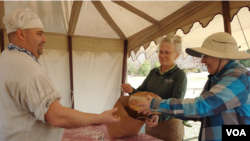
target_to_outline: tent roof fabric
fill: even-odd
[[[188,57],[185,51],[186,48],[199,47],[201,46],[206,37],[214,33],[219,32],[224,32],[223,17],[221,14],[217,14],[219,15],[214,16],[212,20],[205,28],[198,22],[195,22],[190,30],[188,34],[184,34],[182,30],[178,29],[176,32],[176,34],[182,37],[182,44],[183,50],[182,52],[184,53],[183,58],[184,58]],[[250,21],[249,16],[250,18],[250,13],[248,8],[244,7],[238,13],[233,19],[231,23],[232,35],[236,40],[240,51],[250,50],[249,49],[248,45],[250,45]],[[133,60],[136,60],[140,54],[144,53],[145,54],[147,59],[153,54],[157,51],[159,44],[157,46],[154,41],[149,43],[151,44],[147,47],[146,51],[142,45],[138,50],[134,51],[131,52],[131,56]],[[247,38],[247,42],[246,43],[245,37]],[[241,28],[241,26],[243,28],[243,32]]]
[[[124,40],[128,40],[128,52],[134,51],[137,52],[142,45],[146,49],[152,40],[157,44],[162,36],[168,34],[175,34],[179,28],[186,34],[193,28],[198,25],[194,23],[199,22],[202,27],[206,27],[212,19],[215,19],[215,15],[222,14],[222,1],[142,1],[0,1],[0,29],[5,29],[2,19],[5,14],[20,8],[31,8],[41,19],[44,24],[44,29],[45,33],[49,33],[50,38],[54,38],[52,34],[59,34],[62,36],[72,36],[72,39],[79,35],[82,39],[91,38],[97,40],[101,39],[109,41],[118,40],[119,39],[122,45]],[[241,7],[250,7],[250,1],[229,1],[230,16],[232,22],[234,15],[238,12]],[[48,48],[53,48],[52,43],[51,46],[47,45]]]

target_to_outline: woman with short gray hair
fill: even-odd
[[[172,98],[183,99],[186,91],[187,83],[187,78],[185,72],[180,69],[175,63],[175,60],[179,57],[182,52],[182,41],[180,36],[172,36],[168,35],[163,38],[159,45],[158,55],[161,66],[156,68],[152,69],[142,84],[136,89],[132,88],[129,84],[123,84],[122,87],[125,92],[131,94],[141,91],[145,91],[155,93],[163,99]],[[150,135],[163,140],[174,141],[182,141],[184,136],[184,127],[182,121],[171,116],[168,116],[164,114],[159,115],[152,115],[151,120],[147,120],[146,123],[145,132]]]

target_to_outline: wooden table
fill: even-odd
[[[69,129],[65,129],[64,132],[62,139],[62,141],[87,141],[98,140],[94,138],[94,135],[99,133],[103,133],[104,135],[104,141],[161,141],[163,140],[158,139],[143,133],[139,133],[137,136],[123,137],[125,138],[115,139],[109,137],[108,132],[106,128],[106,125],[90,125],[92,126],[80,127],[82,128]]]

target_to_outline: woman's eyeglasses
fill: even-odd
[[[203,58],[206,59],[209,57],[209,56],[202,54],[201,55],[202,60]]]
[[[157,51],[157,54],[160,55],[171,55],[169,54],[173,53],[175,52],[171,52],[165,51],[166,52],[161,51]]]

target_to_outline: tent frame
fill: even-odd
[[[2,29],[0,29],[0,40],[1,52],[3,52],[4,48],[4,34]]]
[[[230,34],[231,34],[231,25],[230,22],[231,24],[230,19],[230,12],[229,5],[229,1],[222,1],[223,16],[224,26],[224,31]]]
[[[124,45],[123,58],[123,62],[122,77],[122,84],[125,84],[126,83],[127,69],[127,57],[128,59],[127,55],[128,41],[126,40],[124,40]],[[121,91],[121,96],[124,96],[124,91]]]

